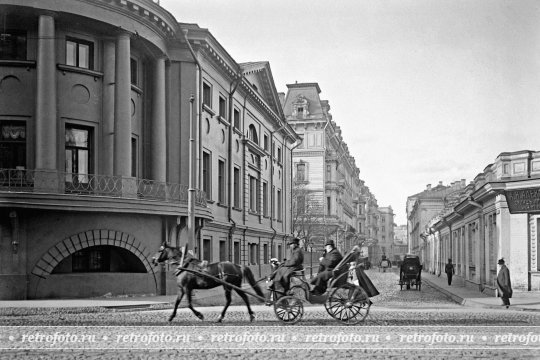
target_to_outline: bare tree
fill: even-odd
[[[323,199],[313,191],[309,190],[304,182],[295,182],[292,191],[293,221],[293,231],[296,236],[303,240],[303,246],[306,251],[310,245],[318,245],[318,243],[327,237],[324,221],[324,208]]]

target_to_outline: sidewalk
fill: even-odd
[[[422,271],[422,281],[444,294],[456,302],[464,306],[479,308],[504,309],[501,298],[490,296],[480,293],[480,291],[471,287],[465,287],[463,280],[455,277],[450,287],[447,283],[446,273],[439,276]],[[540,292],[522,292],[514,291],[513,296],[510,300],[511,305],[509,309],[524,311],[540,311]]]

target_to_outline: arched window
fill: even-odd
[[[250,140],[258,145],[258,140],[257,131],[254,125],[253,124],[249,125],[248,136],[248,137]]]

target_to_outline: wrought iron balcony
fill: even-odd
[[[188,197],[188,186],[175,183],[168,183],[145,179],[89,174],[79,174],[40,170],[16,169],[0,169],[0,191],[69,194],[81,196],[96,196],[126,198],[133,198],[158,201],[187,203]],[[195,205],[207,207],[206,194],[200,190],[196,190],[195,197]]]

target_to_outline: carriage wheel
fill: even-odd
[[[294,324],[302,319],[304,311],[302,301],[294,296],[285,296],[278,299],[274,304],[274,311],[277,318],[282,322],[286,324]]]
[[[307,301],[308,299],[308,294],[309,290],[306,290],[304,286],[302,285],[295,285],[294,287],[293,285],[287,294],[303,301]]]
[[[371,303],[367,294],[361,287],[350,284],[347,284],[333,289],[325,302],[325,308],[330,315],[337,320],[347,324],[355,324],[365,320],[369,312]]]

